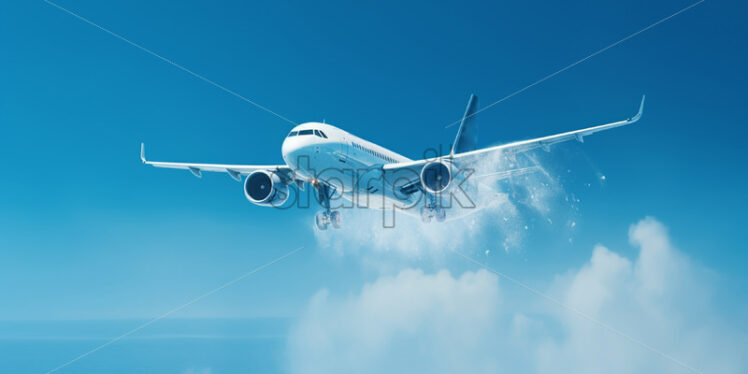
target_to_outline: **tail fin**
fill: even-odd
[[[477,127],[475,115],[478,100],[475,95],[471,94],[464,114],[459,127],[450,155],[452,155],[476,149],[477,137]]]

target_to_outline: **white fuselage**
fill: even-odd
[[[317,179],[333,186],[338,194],[352,202],[357,194],[377,194],[388,199],[387,194],[382,194],[382,188],[371,187],[376,184],[367,184],[363,178],[381,178],[381,165],[392,163],[409,162],[408,158],[328,124],[313,122],[309,122],[294,127],[285,139],[282,145],[282,154],[284,161],[302,177],[311,181]],[[369,199],[372,208],[383,208],[387,203],[382,199]]]

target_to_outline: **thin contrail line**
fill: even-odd
[[[195,298],[190,301],[170,310],[163,314],[117,337],[112,339],[101,345],[47,372],[47,374],[53,373],[90,355],[148,326],[205,298],[230,286],[290,256],[304,248],[302,246],[250,271],[214,289]]]
[[[498,271],[454,249],[449,249],[454,253],[496,275],[507,280],[516,285],[548,301],[576,314],[581,317],[638,345],[688,370],[701,374],[702,372],[695,368],[633,337],[615,328],[610,326],[599,320],[544,293],[516,279]]]
[[[603,48],[573,63],[566,66],[561,69],[538,80],[520,89],[515,91],[504,97],[484,107],[465,117],[465,118],[469,118],[496,105],[497,104],[506,100],[565,71],[591,58],[648,30],[684,12],[704,2],[706,0],[701,0],[657,21],[642,29],[627,36],[622,39]],[[444,128],[450,127],[461,122],[463,118],[446,125]]]
[[[244,96],[213,81],[189,69],[162,56],[151,50],[131,41],[123,36],[93,22],[84,17],[53,2],[48,0],[42,0],[46,3],[60,10],[121,40],[181,70],[230,94],[244,101],[293,125],[297,125],[297,123]]]

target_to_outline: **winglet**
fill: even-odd
[[[147,163],[147,161],[145,155],[145,149],[144,144],[145,143],[141,142],[141,146],[140,155],[141,160],[143,163]]]
[[[643,113],[644,104],[646,95],[643,95],[641,101],[639,109],[636,115],[630,119],[631,122],[635,122],[639,120],[641,117]]]

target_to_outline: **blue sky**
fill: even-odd
[[[147,142],[150,157],[158,160],[269,164],[281,162],[280,145],[290,125],[43,2],[10,1],[0,11],[0,150],[4,162],[0,190],[0,321],[148,319],[302,245],[305,249],[288,259],[176,314],[181,318],[227,318],[283,317],[303,332],[311,299],[325,288],[333,299],[361,293],[363,285],[397,278],[402,271],[423,271],[425,288],[441,269],[449,270],[454,282],[479,269],[444,251],[428,229],[409,228],[413,252],[403,251],[395,237],[351,235],[351,230],[376,233],[357,212],[347,220],[357,226],[325,237],[312,231],[313,210],[277,210],[254,206],[244,198],[240,185],[224,175],[207,175],[198,180],[188,173],[147,168],[138,161],[139,142]],[[460,235],[461,249],[537,288],[552,290],[563,275],[584,267],[599,243],[636,264],[639,246],[630,244],[629,227],[650,215],[666,227],[672,247],[709,276],[709,319],[716,317],[744,340],[748,282],[744,237],[747,181],[744,151],[748,29],[743,18],[745,5],[710,0],[479,114],[481,146],[543,135],[626,118],[635,112],[641,94],[648,94],[644,119],[633,126],[596,135],[579,144],[566,144],[539,156],[559,188],[546,199],[548,214],[520,213],[512,228],[489,222]],[[324,120],[414,159],[426,148],[451,143],[456,127],[443,128],[460,117],[470,92],[479,96],[482,107],[691,4],[683,1],[621,2],[382,3],[378,5],[283,3],[127,1],[123,2],[60,1],[63,6],[297,122]],[[529,227],[507,252],[500,243],[525,224]],[[501,293],[523,293],[501,283]]]

